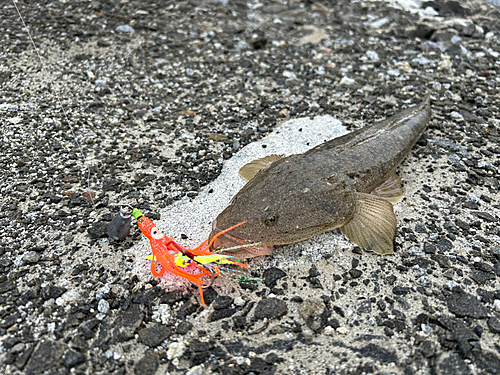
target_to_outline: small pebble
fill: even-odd
[[[107,311],[108,313],[110,307],[109,302],[108,303],[105,299],[101,299],[98,304],[98,311],[103,314],[107,314]]]
[[[134,28],[129,25],[121,25],[116,27],[116,31],[121,32],[130,33],[134,33]]]
[[[186,347],[184,343],[182,342],[172,342],[168,347],[167,353],[167,357],[170,361],[171,360],[175,358],[181,358],[185,351],[186,351]]]

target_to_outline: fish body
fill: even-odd
[[[326,142],[304,153],[283,157],[274,155],[246,164],[239,173],[249,181],[233,198],[228,207],[213,221],[211,238],[220,232],[220,228],[226,228],[243,221],[248,223],[218,237],[211,248],[232,248],[241,243],[258,242],[259,246],[247,247],[231,251],[241,258],[270,254],[274,246],[297,242],[326,231],[338,228],[354,243],[367,250],[382,254],[393,253],[393,240],[396,224],[392,203],[398,202],[404,196],[404,185],[396,173],[397,168],[423,133],[430,119],[430,101],[428,96],[421,103],[385,120]]]

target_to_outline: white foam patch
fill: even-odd
[[[161,219],[155,223],[160,230],[180,244],[188,248],[196,247],[209,236],[212,222],[227,206],[232,198],[245,185],[245,181],[238,175],[239,169],[248,162],[272,154],[283,154],[287,155],[302,153],[321,143],[348,133],[344,126],[336,119],[328,115],[314,118],[301,118],[288,121],[280,126],[264,138],[246,146],[234,155],[231,159],[226,161],[219,177],[211,183],[203,188],[199,195],[194,198],[185,197],[177,201],[161,212]],[[290,265],[318,260],[325,254],[352,247],[346,239],[336,232],[329,232],[296,244],[278,247],[272,256],[252,262],[252,267],[260,265],[267,266],[271,264]],[[149,261],[143,260],[144,256],[152,253],[148,241],[145,240],[131,249],[137,260],[135,267],[135,272],[141,280],[148,280],[151,276],[149,269]],[[189,239],[181,240],[181,234],[186,234]]]

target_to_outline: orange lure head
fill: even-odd
[[[141,231],[152,243],[157,242],[160,240],[171,240],[166,235],[159,231],[155,224],[148,218],[144,216],[138,209],[134,209],[132,214],[137,221],[137,224]]]
[[[144,216],[143,216],[138,219],[137,220],[137,224],[143,234],[151,241],[157,240],[166,237],[163,233],[161,233],[153,222],[148,218]]]

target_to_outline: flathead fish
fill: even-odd
[[[241,258],[247,258],[271,254],[273,247],[305,240],[320,233],[338,228],[353,243],[366,250],[381,254],[392,254],[394,234],[397,222],[392,205],[403,198],[405,190],[402,180],[396,173],[397,168],[423,133],[430,119],[430,101],[428,95],[421,103],[385,120],[326,142],[304,153],[289,156],[271,155],[254,161],[242,167],[239,174],[249,182],[233,197],[228,207],[213,221],[211,238],[222,230],[244,221],[247,223],[218,237],[211,248],[227,249],[231,254]],[[238,247],[249,242],[260,243],[255,246]]]

